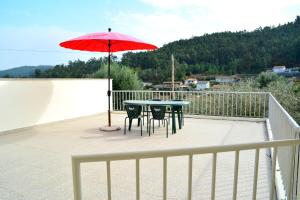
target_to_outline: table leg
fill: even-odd
[[[174,107],[171,108],[172,114],[172,133],[176,134],[176,123],[175,116],[175,112],[173,108]]]
[[[147,133],[149,131],[150,133],[149,126],[149,118],[148,105],[146,105],[147,119]]]
[[[182,127],[181,114],[180,110],[178,108],[177,113],[179,126],[179,129],[183,128]]]

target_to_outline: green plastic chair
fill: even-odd
[[[153,124],[152,125],[152,131],[154,134],[154,120],[158,120],[158,121],[162,120],[166,123],[163,124],[166,124],[166,136],[168,139],[168,132],[169,118],[165,116],[166,112],[166,106],[161,106],[151,105],[150,108],[152,114],[152,118],[150,119],[149,126],[149,135],[150,137],[151,125],[151,120]]]
[[[143,116],[141,115],[142,107],[143,106],[137,105],[125,105],[125,109],[127,113],[127,117],[125,117],[124,134],[125,136],[126,132],[126,122],[128,118],[129,120],[129,126],[128,130],[130,131],[131,130],[132,120],[134,119],[138,119],[138,126],[140,126],[141,128],[141,135],[142,137],[142,125],[141,120],[143,120]]]
[[[143,112],[143,116],[147,116],[149,112],[152,112],[148,110],[148,106],[144,106]],[[147,99],[150,101],[163,101],[160,99]],[[143,120],[143,124],[144,126],[144,122]],[[147,114],[145,114],[146,111]]]

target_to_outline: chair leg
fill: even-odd
[[[142,107],[143,111],[142,114],[143,112],[143,119],[145,114],[145,110],[144,106]],[[143,123],[144,126],[144,119],[142,123]]]
[[[166,120],[166,124],[167,124],[166,128],[167,130],[166,129],[167,135],[167,139],[168,137],[168,120]]]
[[[153,129],[152,133],[154,134],[154,119],[151,121],[153,122],[152,129]]]
[[[141,125],[140,120],[142,119],[138,118],[138,127]]]
[[[151,120],[153,119],[150,119],[149,124],[149,130],[148,131],[150,137],[151,125]]]
[[[141,137],[142,135],[142,124],[140,125],[141,129]],[[141,120],[141,118],[138,119]],[[142,119],[142,121],[143,121],[143,120]]]
[[[181,113],[180,110],[177,110],[177,114],[178,120],[179,129],[183,128],[182,127],[181,117]]]
[[[131,131],[132,119],[133,118],[129,118],[129,131]]]
[[[182,126],[184,126],[184,114],[182,108],[181,110],[181,116]]]
[[[127,117],[126,116],[125,121],[124,125],[125,123],[124,128],[124,135],[126,135],[126,125]]]

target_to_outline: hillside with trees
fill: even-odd
[[[155,51],[134,53],[130,52],[123,55],[122,64],[136,68],[139,72],[140,76],[144,81],[159,82],[170,79],[170,56],[173,52],[176,60],[176,80],[182,80],[186,75],[195,74],[223,74],[258,73],[266,70],[274,65],[284,65],[290,67],[295,67],[300,66],[300,16],[297,16],[294,22],[289,23],[275,27],[260,27],[253,31],[249,32],[245,31],[235,32],[224,32],[209,34],[189,39],[181,40],[167,44]]]
[[[57,65],[52,68],[45,71],[37,70],[35,70],[34,77],[37,78],[85,78],[90,74],[92,74],[96,72],[101,66],[105,64],[107,59],[103,58],[95,59],[97,58],[92,58],[86,62],[78,60],[74,61],[68,61],[70,62],[66,65]]]
[[[42,72],[52,68],[54,66],[46,65],[41,65],[39,66],[26,66],[18,67],[10,69],[0,71],[0,77],[8,78],[11,77],[32,77],[34,74],[36,70]]]

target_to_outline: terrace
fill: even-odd
[[[278,198],[297,199],[298,147],[299,127],[270,93],[203,92],[182,92],[122,91],[113,91],[113,124],[123,127],[125,115],[122,101],[130,99],[139,99],[160,98],[166,100],[173,97],[187,100],[191,102],[185,109],[185,126],[174,135],[165,138],[165,129],[156,127],[155,133],[149,137],[146,132],[141,138],[139,128],[134,126],[125,136],[122,130],[115,132],[100,132],[99,127],[106,125],[105,80],[22,80],[10,81],[0,83],[1,98],[6,97],[7,101],[2,101],[0,106],[6,115],[1,115],[0,138],[1,171],[0,180],[0,196],[4,199],[202,199],[270,199]],[[41,96],[33,103],[30,96],[37,94]],[[15,95],[23,95],[22,102]],[[30,111],[34,113],[25,114]]]

